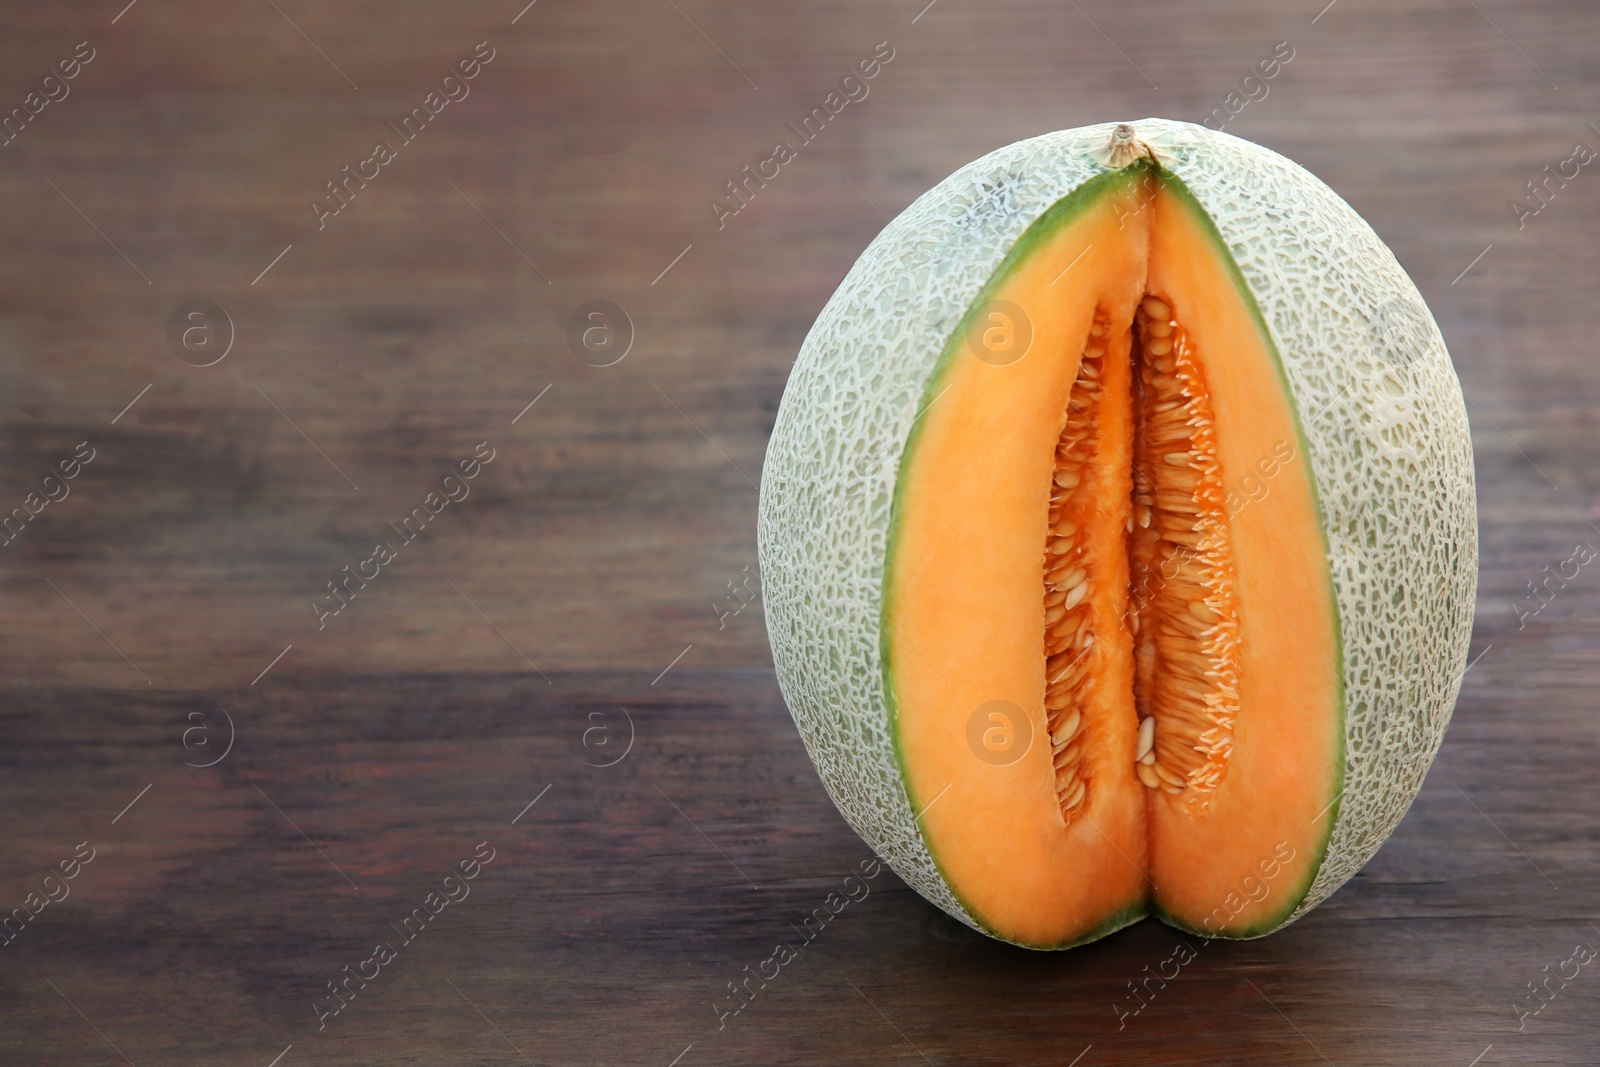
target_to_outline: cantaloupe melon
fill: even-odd
[[[1472,454],[1461,391],[1435,324],[1397,260],[1344,200],[1303,169],[1263,147],[1191,124],[1154,119],[1059,132],[1008,146],[958,171],[892,221],[858,260],[810,330],[782,400],[761,483],[759,534],[766,614],[779,682],[811,758],[845,820],[913,888],[962,922],[1020,946],[1067,948],[1151,915],[1200,934],[1251,938],[1277,929],[1318,904],[1360,868],[1401,820],[1444,733],[1465,665],[1477,574]]]

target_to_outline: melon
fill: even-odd
[[[1440,743],[1460,686],[1473,613],[1477,552],[1470,438],[1460,387],[1436,324],[1398,261],[1349,205],[1308,171],[1261,146],[1189,123],[1152,119],[1056,132],[1007,146],[961,169],[910,205],[863,252],[810,329],[786,388],[764,465],[758,522],[766,617],[778,681],[808,752],[843,818],[911,887],[952,916],[996,938],[1031,948],[1069,948],[1149,916],[1206,936],[1253,938],[1283,927],[1329,896],[1369,859],[1405,814]]]

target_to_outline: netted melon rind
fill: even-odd
[[[1282,356],[1320,498],[1343,639],[1346,692],[1346,783],[1326,857],[1293,919],[1323,899],[1361,867],[1403,817],[1439,744],[1458,690],[1470,631],[1476,572],[1476,533],[1470,442],[1460,389],[1436,326],[1395,257],[1345,202],[1302,167],[1250,142],[1188,124],[1152,119],[1132,124],[1206,209],[1234,255]],[[896,761],[880,648],[884,554],[902,449],[945,341],[1019,235],[1046,209],[1097,173],[1112,123],[1045,135],[1002,148],[954,173],[892,221],[857,261],[812,327],[791,375],[768,449],[761,488],[759,536],[766,617],[780,686],[826,789],[849,824],[913,888],[956,918],[978,927],[945,883],[920,833]]]

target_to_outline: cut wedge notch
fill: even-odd
[[[1315,494],[1273,348],[1228,253],[1176,177],[1139,161],[1044,216],[997,273],[974,309],[974,321],[1032,338],[1026,351],[973,351],[974,328],[958,331],[929,387],[932,405],[903,456],[885,604],[888,681],[897,703],[897,733],[914,807],[950,788],[957,803],[935,805],[921,820],[933,856],[969,911],[1002,936],[1032,944],[1068,944],[1155,907],[1183,924],[1221,934],[1277,922],[1304,892],[1323,850],[1332,819],[1322,812],[1340,789],[1342,740],[1338,628]],[[964,719],[999,702],[1018,710],[1015,736],[1037,738],[1036,750],[1005,752],[1006,760],[973,759]],[[1274,881],[1288,889],[1219,923],[1211,910],[1282,841],[1295,857]],[[1285,452],[1297,459],[1276,465],[1271,498],[1230,518],[1226,502],[1229,475]],[[1076,284],[1057,280],[1071,262]]]

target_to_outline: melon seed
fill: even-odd
[[[1076,731],[1081,721],[1081,710],[1074,708],[1062,719],[1057,728],[1064,737],[1070,738]]]
[[[1187,784],[1187,780],[1166,769],[1163,765],[1158,762],[1154,765],[1154,769],[1157,776],[1169,785],[1177,786],[1181,788]]]

